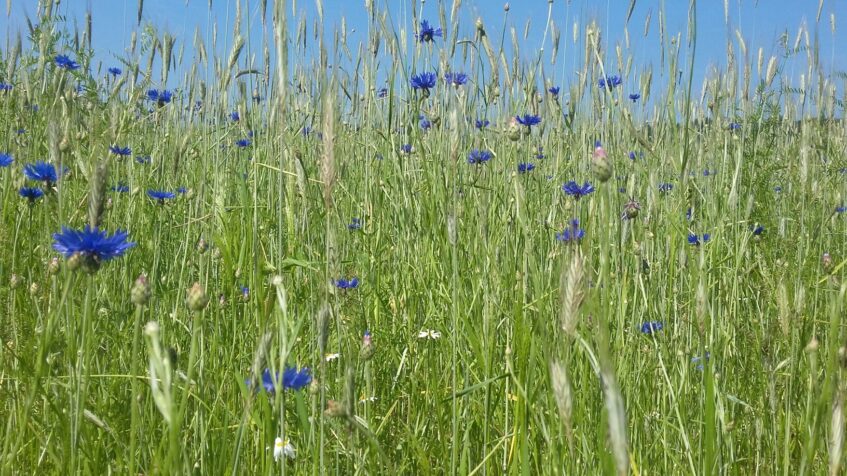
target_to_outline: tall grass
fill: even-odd
[[[726,1],[727,58],[701,79],[694,74],[703,41],[692,0],[685,32],[669,29],[664,4],[644,19],[644,36],[659,29],[659,65],[636,65],[630,37],[642,28],[632,0],[622,43],[611,43],[600,25],[563,2],[550,2],[546,25],[525,25],[518,6],[503,9],[502,24],[465,24],[462,2],[427,4],[366,1],[366,40],[348,42],[349,27],[323,21],[329,5],[316,1],[319,18],[307,18],[289,2],[234,2],[234,21],[182,38],[145,23],[145,3],[138,1],[138,25],[116,76],[94,61],[91,34],[97,6],[79,30],[60,3],[41,0],[25,40],[10,35],[0,57],[2,147],[15,161],[0,170],[0,254],[2,474],[817,474],[842,472],[845,392],[844,271],[845,267],[843,75],[819,56],[822,32],[836,25],[818,6],[814,26],[801,25],[795,38],[784,35],[775,53],[748,51],[744,32],[733,30]],[[127,229],[136,247],[86,273],[80,256],[58,259],[53,233],[87,224],[111,231]],[[43,160],[69,170],[32,203],[18,196],[25,164]],[[256,381],[289,367],[308,367],[313,380],[305,388],[265,391]],[[437,71],[439,83],[426,94],[409,87],[414,74]],[[563,193],[562,184],[590,181],[596,190],[578,199]],[[444,34],[422,43],[417,36],[424,18]],[[470,81],[460,87],[444,84],[445,72],[467,72]],[[78,70],[61,69],[53,59],[62,53],[81,63]],[[494,156],[480,166],[465,160],[473,148]],[[277,436],[297,455],[274,458]],[[174,91],[173,101],[150,100],[150,89]],[[531,129],[512,120],[525,113],[541,117]],[[542,45],[527,45],[531,28],[544,30]],[[172,199],[152,200],[148,189],[177,192]],[[129,158],[110,153],[110,146],[131,147]],[[344,290],[337,281],[356,277],[360,285]],[[597,85],[618,74],[620,87]]]

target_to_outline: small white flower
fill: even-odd
[[[275,461],[279,461],[284,456],[291,459],[295,458],[296,454],[296,450],[295,449],[288,439],[284,440],[280,437],[275,438],[274,451],[274,457]]]
[[[441,333],[437,331],[430,329],[426,330],[419,331],[418,338],[423,339],[438,339],[441,337]]]
[[[325,361],[327,362],[331,362],[340,358],[340,353],[330,353],[325,355]]]
[[[377,399],[378,398],[374,396],[368,397],[364,397],[364,396],[360,398],[359,403],[361,404],[371,402],[375,402]]]

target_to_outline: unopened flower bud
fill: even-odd
[[[633,219],[637,217],[640,210],[640,204],[636,201],[634,199],[630,199],[624,206],[623,218],[628,220]]]
[[[599,145],[595,149],[592,159],[593,170],[598,179],[602,182],[608,181],[612,175],[612,166],[603,147]]]
[[[151,296],[151,288],[146,275],[142,274],[136,279],[131,291],[131,302],[137,306],[145,306]]]
[[[67,261],[67,266],[70,271],[75,271],[80,268],[83,262],[84,258],[81,253],[74,253]]]
[[[38,293],[40,289],[38,283],[34,282],[30,284],[29,292],[31,296],[36,296]]]
[[[365,331],[362,341],[362,344],[360,350],[360,359],[364,361],[370,360],[373,356],[375,352],[375,348],[372,342],[372,337],[370,331]]]
[[[197,244],[197,249],[200,254],[205,253],[208,249],[208,245],[205,239],[201,238],[200,239]]]
[[[821,261],[824,271],[828,272],[832,269],[833,263],[833,261],[831,255],[827,252],[825,252],[822,257],[822,261]]]
[[[343,417],[347,416],[347,412],[342,403],[330,399],[327,403],[327,407],[325,411],[325,415],[329,417]]]
[[[20,282],[20,279],[17,274],[12,274],[10,278],[10,287],[11,289],[15,289],[19,286]]]
[[[207,306],[209,299],[200,283],[197,282],[188,290],[186,302],[190,310],[195,312],[202,311]]]
[[[48,274],[53,275],[59,274],[58,273],[60,268],[59,263],[59,261],[57,257],[53,257],[49,263],[48,264]]]

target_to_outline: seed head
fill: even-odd
[[[146,275],[142,274],[136,279],[131,291],[131,302],[137,306],[145,306],[151,296],[151,287]]]

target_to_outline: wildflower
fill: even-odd
[[[23,198],[27,199],[30,205],[34,204],[36,200],[42,197],[44,193],[40,188],[34,187],[21,187],[19,190],[19,195]]]
[[[50,188],[58,180],[59,176],[54,165],[43,161],[40,161],[33,164],[26,164],[24,168],[24,175],[30,180],[44,182],[46,188]],[[63,174],[68,170],[63,167]]]
[[[166,200],[175,198],[175,194],[172,192],[152,190],[153,189],[148,189],[147,194],[149,198],[159,201],[159,204],[164,204]]]
[[[365,361],[370,360],[375,352],[375,348],[372,341],[372,337],[370,331],[366,330],[364,333],[360,350],[360,358]]]
[[[122,147],[114,145],[109,147],[110,152],[115,155],[122,157],[129,156],[132,152],[130,148],[128,147]]]
[[[10,154],[6,153],[0,153],[0,167],[9,167],[14,161],[13,157]]]
[[[560,92],[560,87],[556,86],[549,88],[548,91],[554,98],[558,98],[558,96]]]
[[[525,173],[531,171],[535,168],[535,165],[531,163],[520,163],[518,166],[518,172],[521,173]]]
[[[601,88],[607,88],[611,90],[618,86],[622,85],[622,79],[616,75],[611,76],[607,76],[598,80],[598,86]]]
[[[347,225],[348,230],[353,231],[355,231],[361,229],[362,225],[361,220],[358,218],[352,218],[352,222]]]
[[[420,115],[419,118],[419,125],[421,129],[425,131],[430,129],[432,125],[431,121],[428,120],[425,115]]]
[[[442,28],[433,28],[427,20],[423,20],[420,25],[418,36],[419,42],[433,42],[435,37],[442,37],[443,33]]]
[[[241,286],[241,297],[243,301],[248,301],[249,299],[249,293],[250,295],[249,287],[245,286]]]
[[[412,151],[412,145],[410,144],[403,144],[400,148],[401,152],[402,152],[406,154],[410,154]]]
[[[515,116],[515,120],[521,125],[528,127],[526,128],[531,128],[531,126],[536,125],[541,123],[541,118],[536,115],[525,114],[522,116]]]
[[[585,230],[579,227],[580,224],[578,219],[573,219],[568,226],[562,232],[556,233],[556,240],[567,243],[577,243],[583,238],[585,234]]]
[[[536,152],[535,157],[536,159],[541,160],[545,158],[545,156],[543,152],[543,146],[538,146]]]
[[[774,192],[777,193],[781,193],[782,191],[782,187],[780,186],[775,186],[774,188]]]
[[[835,212],[840,213],[838,214],[843,213],[846,211],[847,211],[847,207],[846,207],[842,205],[835,208]]]
[[[122,74],[122,70],[119,68],[115,67],[111,67],[107,69],[108,73],[115,77],[116,77]]]
[[[463,73],[451,73],[453,72],[445,74],[445,81],[449,84],[457,87],[466,84],[468,78],[467,74]]]
[[[622,214],[622,219],[627,220],[636,218],[640,210],[640,204],[631,197],[630,200],[625,204],[623,213]]]
[[[763,226],[758,224],[755,226],[751,225],[751,230],[753,235],[756,236],[761,236],[765,230]]]
[[[7,92],[12,90],[13,88],[14,87],[10,84],[4,82],[0,82],[0,92]]]
[[[122,256],[127,250],[133,247],[136,243],[127,241],[128,233],[124,231],[119,230],[109,237],[105,231],[101,231],[96,227],[92,228],[87,225],[81,230],[75,230],[62,226],[62,232],[53,234],[53,248],[67,258],[78,260],[77,265],[81,264],[86,271],[93,272],[99,268],[101,262]]]
[[[126,184],[120,183],[116,185],[111,187],[111,190],[115,192],[122,193],[127,193],[131,190],[130,189]]]
[[[234,111],[228,115],[231,121],[235,122],[239,122],[240,120],[240,116],[238,112],[236,111]]]
[[[135,157],[135,161],[139,164],[144,165],[148,164],[152,162],[152,158],[148,155],[144,156],[137,156]]]
[[[730,131],[737,131],[741,129],[741,124],[735,122],[731,122],[728,127]]]
[[[296,455],[296,451],[288,438],[284,440],[280,437],[276,437],[274,445],[274,450],[273,452],[274,460],[278,462],[284,457],[286,457],[290,459],[294,459]]]
[[[635,152],[634,151],[630,151],[628,155],[630,160],[634,161],[636,158],[637,157]]]
[[[666,193],[673,189],[673,184],[669,183],[663,183],[659,184],[658,188],[661,193]]]
[[[660,321],[650,321],[642,323],[640,331],[645,334],[650,335],[656,332],[663,330],[663,323]]]
[[[426,94],[428,94],[430,89],[435,87],[437,79],[435,73],[428,72],[424,72],[417,75],[412,76],[410,81],[412,89],[418,90],[422,90]]]
[[[703,356],[696,356],[691,358],[691,363],[696,364],[695,369],[699,371],[704,371],[704,362],[708,362],[710,359],[710,352],[707,351]]]
[[[474,149],[469,152],[467,159],[469,164],[474,164],[478,165],[483,164],[491,159],[493,156],[491,152],[484,150]]]
[[[71,59],[65,55],[57,55],[54,60],[57,67],[68,70],[76,70],[80,68],[80,65],[75,61]]]
[[[441,338],[441,333],[431,329],[426,330],[421,330],[418,335],[418,339],[426,339],[435,340]]]
[[[711,171],[708,169],[704,169],[703,174],[704,177],[707,177],[714,174],[715,172],[716,171]]]
[[[563,185],[562,189],[567,195],[572,196],[577,200],[578,200],[582,197],[591,193],[595,190],[593,186],[587,181],[581,186],[574,181],[570,181]]]
[[[307,386],[313,380],[309,369],[305,367],[298,369],[294,367],[288,367],[281,373],[272,374],[269,369],[265,369],[261,376],[261,386],[268,394],[274,394],[277,388],[299,390]],[[247,387],[253,387],[251,380],[246,380]]]
[[[304,126],[301,130],[301,135],[305,136],[303,137],[308,137],[311,133],[312,132],[312,128],[309,126]]]
[[[481,130],[489,126],[490,122],[488,120],[484,119],[476,119],[475,122],[475,128],[479,130]]]
[[[690,206],[687,210],[686,214],[686,218],[689,222],[690,221],[693,219],[693,210]]]
[[[605,182],[611,178],[612,174],[612,165],[608,158],[605,150],[599,141],[595,141],[595,149],[592,155],[592,160],[593,170],[598,179],[602,182]]]
[[[688,243],[693,246],[699,246],[701,243],[701,239],[697,234],[689,233],[688,238]],[[707,243],[710,239],[710,234],[704,233],[702,236],[702,243]]]
[[[144,306],[149,300],[151,296],[151,287],[146,275],[142,274],[139,275],[131,289],[131,302],[137,306]]]
[[[181,186],[176,189],[176,192],[182,195],[185,195],[187,192],[188,194],[188,189],[186,187],[182,186]]]
[[[822,256],[821,264],[824,271],[828,272],[832,269],[833,261],[832,257],[831,256],[828,252],[824,252]]]
[[[380,88],[377,92],[377,96],[380,98],[384,98],[388,96],[388,89],[386,88]]]
[[[171,102],[173,94],[169,90],[165,90],[149,89],[146,94],[148,99],[156,103],[160,106]]]
[[[353,277],[353,278],[349,280],[342,278],[335,281],[336,287],[343,290],[350,289],[356,289],[359,285],[359,281],[357,277]]]
[[[208,305],[209,299],[203,287],[199,282],[195,282],[187,291],[186,300],[186,304],[189,309],[194,312],[200,312]]]
[[[16,130],[16,134],[21,135],[22,135],[26,133],[26,129],[24,128],[19,128]]]
[[[324,358],[325,362],[331,362],[336,360],[340,358],[340,353],[327,353]]]
[[[629,99],[634,103],[635,103],[640,99],[641,95],[637,93],[632,93],[634,94],[629,94]]]

